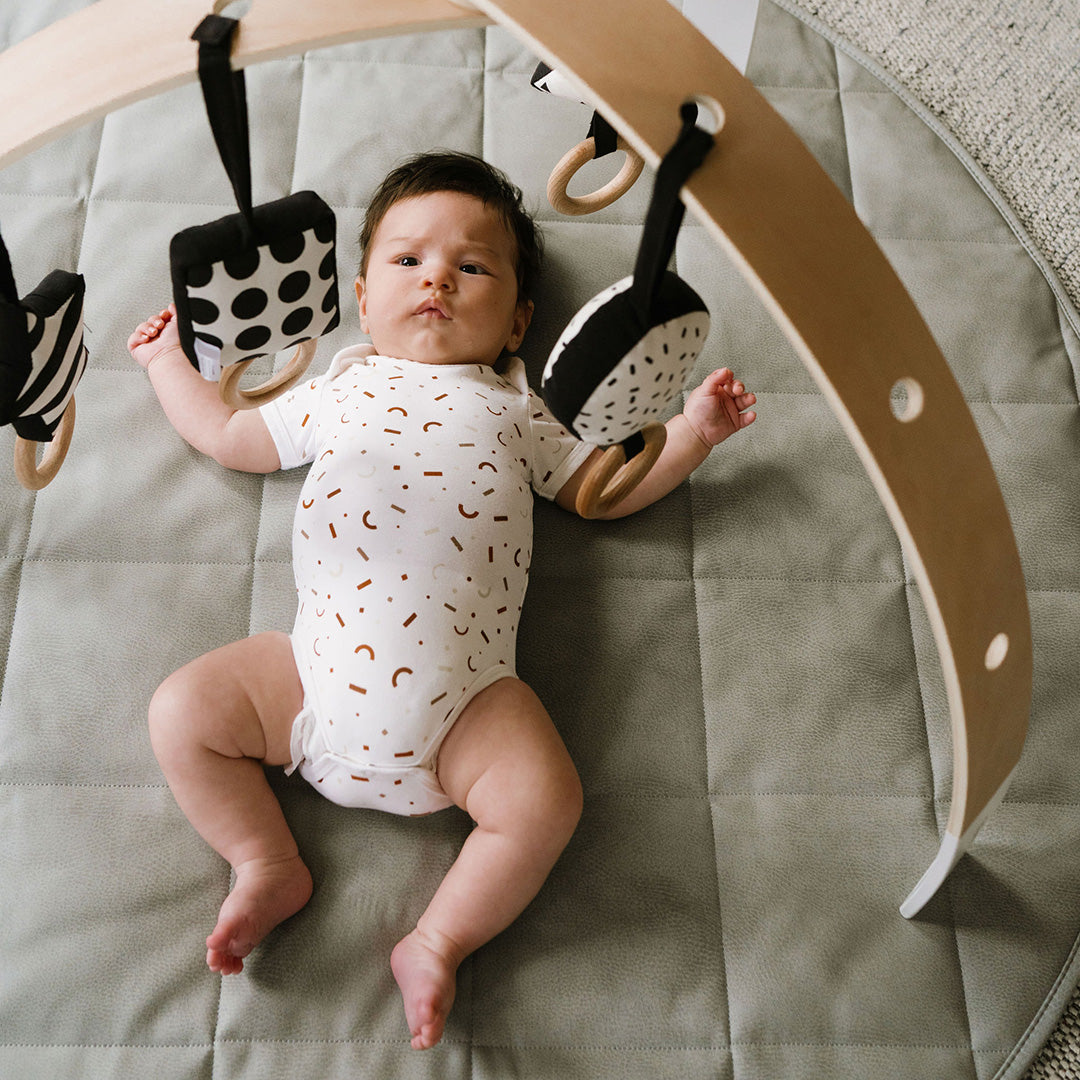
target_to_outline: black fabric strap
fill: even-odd
[[[252,224],[252,192],[247,105],[244,74],[242,70],[233,71],[230,62],[231,43],[238,21],[223,16],[209,15],[196,28],[191,38],[199,43],[198,72],[211,129],[223,163],[233,188],[239,208],[250,228]]]
[[[615,151],[617,147],[618,134],[615,129],[598,111],[594,111],[587,137],[595,139],[595,158],[600,158]]]
[[[701,164],[714,143],[714,136],[696,125],[697,105],[687,104],[682,107],[683,126],[673,146],[663,158],[659,167],[636,261],[630,295],[636,309],[645,313],[652,309],[660,281],[673,252],[679,228],[686,210],[680,198],[680,191],[690,176]]]
[[[1,235],[0,238],[0,297],[16,305],[19,299],[9,255]]]
[[[627,462],[645,449],[645,440],[641,430],[635,432],[621,442]]]

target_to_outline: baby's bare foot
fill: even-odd
[[[396,945],[391,956],[391,967],[402,994],[407,1022],[412,1035],[411,1046],[415,1049],[430,1049],[441,1039],[446,1021],[455,997],[457,962],[442,955],[436,944],[415,929]]]
[[[221,907],[216,927],[207,940],[207,963],[211,970],[227,975],[239,973],[243,967],[243,959],[275,927],[298,911],[306,904],[312,893],[312,880],[308,870],[298,855],[282,860],[255,859],[235,866],[236,880],[234,886]]]

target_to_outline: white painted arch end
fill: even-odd
[[[1003,800],[1016,771],[1015,766],[983,809],[962,836],[958,837],[948,831],[944,833],[939,850],[930,866],[899,908],[903,918],[909,919],[916,915],[934,896],[951,871],[973,844],[976,836],[985,821]]]

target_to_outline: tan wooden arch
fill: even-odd
[[[677,135],[680,105],[691,98],[721,106],[723,122],[715,150],[685,188],[686,203],[755,289],[822,390],[857,451],[904,545],[930,618],[944,674],[952,727],[953,780],[951,809],[939,853],[901,909],[909,917],[933,895],[1008,785],[1023,746],[1030,706],[1032,653],[1025,585],[1009,518],[985,448],[946,362],[905,289],[854,211],[797,137],[760,95],[667,0],[477,0],[473,6],[436,0],[256,0],[240,29],[233,56],[240,66],[350,40],[425,30],[500,24],[580,87],[582,98],[595,104],[628,142],[654,167]],[[202,0],[101,0],[0,54],[0,84],[21,87],[20,106],[0,116],[0,167],[83,122],[196,77],[196,50],[188,35],[210,5]],[[906,409],[896,417],[889,398],[898,385],[906,391]]]

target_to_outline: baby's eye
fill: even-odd
[[[407,255],[405,256],[401,256],[396,260],[397,264],[406,267],[414,267],[419,265],[419,260],[416,256]]]
[[[482,274],[486,273],[483,267],[473,263],[463,263],[460,268],[463,273],[470,274]]]

